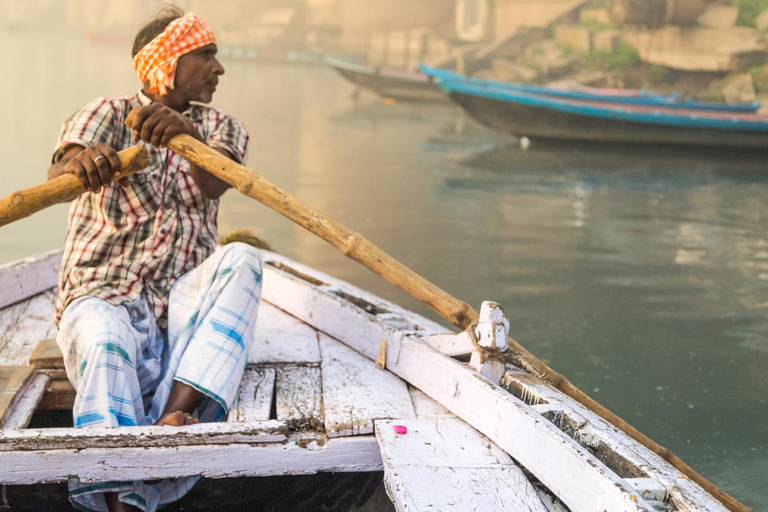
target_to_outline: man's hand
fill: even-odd
[[[170,140],[175,136],[181,134],[187,134],[202,142],[202,137],[190,119],[178,112],[160,103],[156,102],[140,109],[136,115],[133,122],[134,142],[144,141],[156,147],[165,148]]]
[[[99,193],[102,188],[106,189],[114,180],[120,178],[121,164],[116,151],[112,148],[103,144],[96,144],[84,149],[79,146],[72,148],[70,154],[75,154],[63,164],[63,173],[74,174],[80,181],[85,190]],[[69,155],[65,154],[65,158]]]

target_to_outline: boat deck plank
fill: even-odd
[[[439,510],[468,510],[546,512],[534,487],[506,453],[459,418],[442,417],[433,419],[376,421],[376,434],[381,450],[385,473],[385,482],[398,511]],[[395,425],[405,426],[408,430],[404,435],[393,430]]]
[[[437,466],[448,465],[454,467],[487,467],[499,465],[508,465],[513,463],[511,457],[495,444],[461,419],[454,417],[442,417],[429,419],[376,420],[376,435],[385,461],[391,461],[395,464]],[[398,434],[393,428],[397,425],[407,427],[406,434]]]
[[[320,351],[318,346],[317,331],[306,324],[263,300],[259,309],[258,318],[253,341],[249,350],[249,364],[254,365],[269,363],[305,364],[316,365],[320,364]]]
[[[406,465],[392,467],[385,462],[385,480],[398,512],[429,510],[485,511],[490,512],[547,512],[534,488],[525,478],[521,470],[515,466],[481,467],[418,466]]]
[[[456,417],[450,411],[438,403],[416,388],[409,385],[408,388],[414,407],[417,420],[418,419],[428,419],[442,417]]]
[[[276,371],[272,368],[254,368],[250,367],[245,370],[238,392],[235,404],[229,413],[228,420],[232,422],[241,422],[264,421],[269,419],[274,391]]]
[[[320,367],[288,366],[276,369],[276,415],[278,420],[286,421],[291,429],[297,429],[310,427],[319,429],[324,425],[321,400],[322,392]]]
[[[414,418],[415,414],[412,402],[405,383],[390,372],[378,369],[375,363],[334,339],[320,333],[320,345],[322,357],[323,398],[326,431],[329,437],[339,437],[374,433],[374,419],[401,418]]]

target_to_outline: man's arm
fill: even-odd
[[[205,142],[199,132],[190,119],[170,108],[158,103],[154,103],[139,110],[133,121],[134,141],[142,140],[156,147],[165,148],[170,140],[175,136],[181,134],[187,134],[204,143]],[[231,186],[222,180],[190,162],[190,174],[204,196],[210,199],[217,199]],[[228,151],[218,148],[213,148],[230,159],[235,160]]]

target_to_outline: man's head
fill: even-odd
[[[157,16],[140,30],[136,37],[133,48],[133,62],[140,79],[144,82],[144,92],[154,99],[171,107],[182,110],[187,107],[190,101],[210,102],[220,75],[224,73],[224,69],[216,58],[216,46],[213,33],[203,19],[191,13],[185,14],[177,8],[170,6],[161,11]]]

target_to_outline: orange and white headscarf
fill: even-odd
[[[158,92],[162,95],[166,95],[169,89],[173,89],[177,64],[180,57],[199,48],[215,42],[214,34],[204,19],[192,13],[188,13],[183,16],[174,20],[156,37],[142,48],[133,59],[133,65],[142,83],[149,80],[151,93]]]

